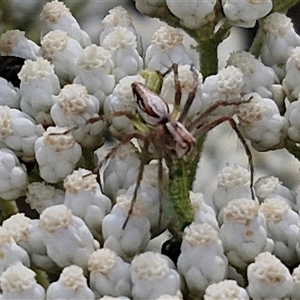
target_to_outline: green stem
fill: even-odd
[[[77,164],[77,166],[83,168],[93,171],[97,166],[98,162],[97,163],[97,158],[94,151],[89,149],[84,149],[83,147],[83,154],[81,159]]]
[[[188,186],[190,190],[192,189],[198,167],[198,165],[201,155],[204,143],[206,139],[206,135],[205,135],[200,138],[197,141],[196,147],[188,154],[188,158],[184,160],[186,161],[186,167],[185,165],[187,175],[188,177]]]
[[[284,0],[286,1],[278,0],[273,0],[273,7],[272,12],[277,12],[281,13],[286,14],[289,9],[293,6],[297,4],[300,1],[298,0]]]
[[[176,216],[175,221],[175,225],[173,222],[171,231],[175,236],[177,238],[183,230],[185,226],[189,225],[194,219],[194,213],[191,204],[189,194],[190,187],[189,186],[189,178],[186,167],[186,163],[183,159],[179,159],[173,156],[167,160],[167,164],[169,169],[169,196],[170,202],[172,206],[172,210],[174,211]]]
[[[215,42],[211,40],[207,40],[198,43],[199,47],[199,51],[200,61],[201,62],[200,67],[201,74],[202,74],[204,78],[211,75],[216,74],[218,69],[218,47],[219,43],[213,43]]]
[[[18,209],[16,204],[15,201],[11,201],[5,200],[1,198],[0,199],[0,223],[2,224],[3,221],[13,215],[17,213],[18,213]]]
[[[257,59],[259,56],[261,51],[263,35],[264,35],[263,30],[263,19],[259,20],[258,21],[258,29],[256,34],[253,40],[252,44],[250,48],[250,53],[254,55]]]
[[[32,268],[36,273],[36,281],[46,289],[48,288],[50,283],[49,280],[49,279],[45,271],[32,267]]]
[[[221,42],[228,37],[230,30],[231,26],[230,22],[226,21],[219,29],[219,30],[215,32],[214,24],[209,24],[200,28],[196,30],[192,30],[185,28],[183,28],[187,34],[191,36],[197,43],[197,47],[196,48],[199,53],[200,70],[204,78],[211,75],[216,74],[218,70],[218,47]]]

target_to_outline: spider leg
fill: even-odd
[[[175,117],[174,115],[175,118],[180,108],[181,97],[182,95],[180,83],[179,81],[178,66],[177,64],[173,64],[172,67],[174,75],[175,94],[174,104],[174,108],[172,113],[172,117],[175,113]]]
[[[237,126],[237,123],[231,117],[227,116],[223,116],[207,124],[205,124],[197,128],[197,129],[201,131],[199,132],[201,135],[206,133],[215,127],[224,122],[228,121],[235,132],[236,133],[244,148],[248,159],[250,171],[250,186],[251,196],[254,201],[255,199],[254,190],[253,185],[254,187],[254,170],[253,157],[250,149],[245,139],[241,133]],[[198,136],[198,131],[197,134]]]
[[[179,122],[183,122],[183,121],[186,117],[191,106],[193,101],[195,98],[198,88],[198,75],[193,65],[191,65],[190,69],[193,74],[193,88],[188,95],[187,101],[186,102],[180,115],[178,119]]]
[[[198,128],[201,126],[201,122],[215,110],[220,106],[223,106],[238,105],[244,102],[240,99],[234,99],[229,101],[227,100],[219,100],[215,102],[210,105],[202,112],[196,115],[191,122],[187,128],[190,132]],[[230,118],[232,117],[227,117]]]
[[[160,199],[159,212],[159,217],[158,228],[160,228],[162,220],[163,206],[163,171],[162,155],[160,155],[158,162],[158,181],[159,195]]]
[[[133,211],[134,205],[136,201],[137,197],[138,190],[140,186],[143,176],[144,169],[145,163],[145,157],[147,153],[149,143],[148,139],[145,139],[143,135],[144,144],[142,150],[141,157],[141,161],[138,174],[137,176],[136,185],[134,190],[132,199],[129,211],[126,219],[122,227],[123,231],[124,230],[126,226]]]
[[[124,136],[123,137],[120,142],[115,145],[109,152],[105,157],[103,160],[104,161],[105,161],[112,157],[116,152],[121,145],[127,143],[132,139],[134,138],[142,140],[146,139],[145,138],[145,137],[142,133],[135,131],[130,133],[129,133]]]
[[[121,110],[119,111],[117,111],[111,114],[107,114],[103,116],[101,116],[93,117],[87,120],[86,123],[94,123],[99,121],[100,120],[108,119],[113,117],[124,116],[125,116],[131,120],[135,119],[137,118],[135,114],[129,111]]]

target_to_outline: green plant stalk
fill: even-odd
[[[0,199],[0,223],[1,225],[3,221],[13,215],[19,212],[15,201],[11,201],[5,200],[1,198]]]
[[[176,238],[180,238],[182,232],[185,227],[191,223],[194,219],[194,213],[191,204],[189,194],[190,187],[189,187],[187,170],[184,159],[180,159],[174,156],[173,156],[166,159],[166,162],[169,169],[169,202],[171,206],[171,212],[176,212],[171,223],[172,228],[170,230]]]
[[[293,6],[297,4],[300,1],[298,0],[284,0],[286,1],[278,0],[272,0],[273,4],[273,7],[272,12],[277,12],[281,13],[286,14],[289,9]]]
[[[38,283],[44,287],[46,289],[48,288],[50,284],[49,279],[45,271],[38,269],[34,267],[31,268],[36,272],[35,280],[36,278],[37,283]]]

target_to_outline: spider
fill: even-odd
[[[147,162],[147,153],[151,145],[158,159],[159,164],[158,173],[159,182],[161,181],[163,172],[163,159],[174,157],[178,159],[184,158],[195,147],[196,143],[195,136],[202,136],[215,127],[224,122],[228,121],[242,143],[248,158],[250,169],[250,188],[252,197],[254,200],[253,185],[254,170],[252,156],[251,152],[244,138],[240,132],[234,119],[229,116],[219,116],[212,120],[208,120],[214,110],[221,106],[238,105],[244,102],[240,99],[232,100],[219,100],[212,104],[202,112],[199,113],[189,121],[186,121],[187,114],[196,94],[198,86],[198,76],[193,65],[189,68],[193,74],[193,88],[189,93],[185,105],[180,113],[181,90],[178,72],[178,65],[174,63],[168,72],[173,70],[174,74],[175,95],[173,111],[170,112],[169,107],[163,98],[158,95],[160,91],[164,74],[155,71],[145,73],[145,84],[138,82],[134,82],[131,86],[133,94],[137,104],[137,109],[138,115],[125,111],[119,111],[113,114],[115,116],[126,116],[133,121],[136,130],[125,135],[118,144],[112,148],[105,158],[106,161],[113,156],[121,144],[130,142],[134,138],[142,142],[141,151],[141,160],[131,204],[127,217],[122,227],[124,230],[132,213],[138,191],[143,175],[144,167]]]

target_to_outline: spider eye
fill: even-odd
[[[163,124],[167,122],[169,117],[169,110],[168,106],[164,100],[158,95],[150,90],[144,85],[140,83],[136,82],[132,84],[133,93],[137,102],[137,108],[140,115],[144,120],[147,124],[154,125]]]

